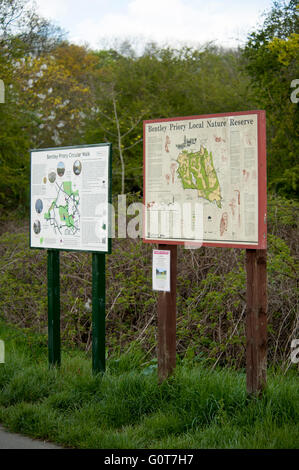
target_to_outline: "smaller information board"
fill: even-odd
[[[31,150],[31,176],[30,241],[30,248],[38,248],[87,251],[109,253],[110,249],[109,229],[110,225],[111,179],[111,144],[96,144],[86,146],[54,148],[35,150]]]
[[[170,250],[153,250],[153,259],[152,272],[153,290],[160,291],[170,292]]]

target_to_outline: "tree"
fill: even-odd
[[[64,35],[63,30],[47,20],[37,15],[30,3],[29,0],[0,0],[0,45],[3,46],[15,56],[17,55],[22,56],[25,54],[33,54],[37,55],[42,52],[48,52],[54,48],[62,39]]]
[[[142,120],[150,119],[250,109],[251,103],[247,90],[248,86],[248,79],[242,71],[240,65],[241,55],[239,51],[227,51],[210,46],[198,50],[186,47],[180,49],[166,48],[159,48],[154,44],[149,44],[141,56],[136,56],[130,52],[130,48],[126,48],[126,54],[122,55],[120,50],[100,51],[96,53],[98,60],[98,69],[94,89],[94,111],[90,113],[86,129],[86,140],[91,143],[95,141],[112,141],[114,152],[119,158],[113,158],[114,191],[142,191],[142,133]]]
[[[93,75],[96,63],[94,55],[84,47],[63,43],[50,53],[43,54],[36,57],[29,57],[19,65],[23,87],[21,99],[30,110],[35,120],[38,124],[33,131],[31,137],[34,146],[41,148],[46,147],[68,145],[75,145],[83,143],[84,125],[84,117],[89,111],[92,98]]]
[[[33,135],[38,123],[36,114],[30,107],[24,97],[24,85],[23,66],[28,60],[32,60],[42,52],[49,52],[61,42],[61,35],[58,29],[54,27],[47,21],[37,16],[33,10],[28,7],[28,0],[0,0],[0,78],[3,82],[5,87],[5,103],[0,103],[0,207],[16,208],[28,206],[29,176],[29,149],[32,145],[31,135]]]
[[[298,105],[291,100],[292,89],[291,85],[294,79],[299,78],[298,61],[299,57],[298,12],[297,2],[293,0],[286,2],[274,2],[271,10],[267,15],[261,28],[250,35],[244,53],[247,63],[246,68],[252,78],[252,86],[258,102],[267,111],[268,145],[268,171],[270,187],[286,195],[294,196],[298,193],[299,181],[299,168],[297,164],[297,160],[299,149],[298,136],[299,122]]]

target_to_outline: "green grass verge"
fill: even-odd
[[[108,361],[106,374],[95,376],[91,375],[91,358],[79,351],[63,351],[61,369],[48,369],[47,352],[47,338],[8,326],[0,321],[0,338],[5,341],[5,363],[0,365],[0,421],[11,430],[38,438],[52,441],[66,447],[83,448],[124,449],[159,448],[163,449],[230,448],[299,448],[299,430],[298,426],[299,408],[298,380],[296,368],[292,368],[287,375],[269,372],[267,389],[262,398],[249,398],[246,394],[245,374],[227,369],[210,370],[203,365],[190,366],[180,362],[173,376],[161,385],[157,384],[157,371],[154,363],[144,363],[145,359],[136,345],[118,359]]]

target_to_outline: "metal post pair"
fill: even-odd
[[[105,254],[99,253],[92,253],[92,369],[93,373],[105,372]],[[48,262],[47,266],[48,282],[48,354],[50,366],[60,366],[61,362],[60,314],[60,263],[59,250],[48,250]]]

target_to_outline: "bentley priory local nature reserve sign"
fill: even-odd
[[[259,392],[264,388],[266,381],[267,332],[267,294],[266,271],[267,225],[266,168],[266,127],[265,110],[252,110],[248,111],[183,117],[167,118],[143,121],[143,136],[144,182],[143,242],[158,244],[158,250],[153,250],[153,287],[160,290],[158,301],[158,368],[160,382],[169,376],[176,364],[176,290],[178,257],[176,245],[182,245],[186,248],[213,247],[246,249],[246,270],[247,274],[246,293],[247,298],[246,323],[246,364],[248,393]],[[170,258],[170,267],[156,267],[156,261],[162,253],[166,260]],[[163,286],[167,278],[171,288]]]
[[[233,113],[144,121],[144,201],[145,207],[144,242],[165,241],[179,244],[193,242],[209,246],[218,246],[250,248],[262,248],[266,246],[266,178],[264,134],[265,119],[263,111],[249,111],[241,113]]]

